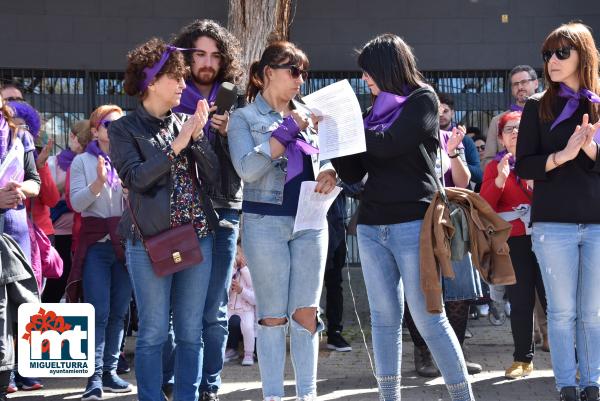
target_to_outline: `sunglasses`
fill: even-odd
[[[17,97],[11,96],[12,97],[8,97],[4,100],[9,101],[15,101],[24,102],[25,100],[25,99],[21,97]]]
[[[98,125],[99,128],[101,124],[105,129],[108,129],[110,125],[113,121],[111,120],[102,120]]]
[[[555,54],[558,60],[565,60],[569,58],[571,54],[571,50],[574,50],[574,47],[570,46],[566,46],[558,49],[552,50],[546,50],[542,52],[542,57],[545,63],[548,63],[554,54]]]
[[[478,145],[480,146],[476,146],[476,148],[478,151],[482,151],[485,150],[485,145]]]
[[[301,76],[302,76],[303,80],[306,80],[308,76],[308,71],[302,69],[295,65],[285,64],[271,64],[268,66],[274,69],[286,69],[290,70],[291,76],[296,79],[297,78]]]

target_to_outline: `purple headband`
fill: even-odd
[[[168,59],[172,52],[177,50],[182,51],[194,51],[198,49],[194,48],[184,48],[176,47],[171,45],[167,45],[167,49],[163,52],[161,57],[159,61],[151,67],[147,67],[143,69],[146,77],[142,83],[139,88],[140,92],[144,92],[152,81],[160,71]]]

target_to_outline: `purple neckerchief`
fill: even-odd
[[[112,165],[110,158],[99,146],[98,140],[92,140],[87,146],[85,151],[90,154],[96,157],[101,156],[104,158],[106,170],[107,170],[107,182],[111,188],[116,189],[119,183],[119,178],[116,171]]]
[[[377,131],[383,131],[389,128],[399,116],[407,97],[381,91],[376,98],[370,113],[364,118],[364,128]]]
[[[600,97],[594,93],[587,89],[583,88],[576,92],[561,82],[559,91],[558,96],[568,99],[567,103],[558,117],[551,126],[550,131],[561,122],[571,117],[578,108],[581,97],[587,98],[590,102],[595,103],[600,103]]]
[[[508,150],[504,149],[496,154],[493,160],[494,160],[499,163],[502,159],[508,152]],[[508,160],[509,164],[509,168],[511,172],[514,172],[515,164],[515,159],[514,155],[511,155]],[[517,182],[519,182],[520,178],[515,174]]]
[[[2,112],[0,112],[0,161],[3,161],[5,157],[8,152],[8,145],[10,134],[10,127]]]
[[[282,124],[272,132],[272,137],[279,141],[282,145],[286,147],[285,154],[288,160],[287,166],[286,183],[303,172],[304,163],[303,162],[303,154],[308,155],[318,154],[319,150],[298,137],[300,130],[293,117],[289,116],[284,119]]]
[[[196,112],[198,100],[206,99],[200,92],[192,80],[186,81],[186,89],[183,91],[179,105],[173,109],[173,111],[192,115]],[[215,82],[212,87],[207,100],[209,106],[215,102],[217,93],[221,85],[221,82]],[[212,141],[213,134],[210,129],[210,119],[203,128],[204,134]]]
[[[60,168],[64,171],[67,172],[74,158],[77,154],[74,152],[69,148],[67,148],[60,152],[57,156],[57,163]]]
[[[145,77],[144,81],[141,83],[139,88],[140,92],[144,92],[152,81],[160,71],[167,61],[170,55],[176,50],[181,51],[194,51],[198,49],[194,48],[184,48],[176,47],[168,44],[166,50],[162,53],[161,57],[157,63],[150,67],[145,67],[143,70]]]
[[[523,111],[523,107],[513,103],[509,107],[510,111]]]

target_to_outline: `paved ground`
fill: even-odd
[[[554,387],[549,354],[540,351],[534,360],[536,371],[529,378],[516,381],[508,381],[503,378],[503,372],[512,360],[512,341],[509,322],[500,327],[491,326],[487,320],[470,320],[469,326],[475,337],[467,341],[470,359],[484,365],[484,373],[472,376],[473,386],[477,400],[488,401],[553,401],[558,399]],[[375,379],[372,374],[366,349],[362,339],[347,286],[345,298],[347,327],[345,331],[354,348],[350,353],[328,352],[323,338],[319,363],[318,384],[319,400],[374,401],[378,399]],[[450,400],[441,379],[428,380],[418,377],[413,369],[412,346],[409,338],[405,336],[403,356],[403,401],[442,401]],[[261,400],[260,381],[258,366],[243,367],[236,363],[226,364],[223,376],[223,385],[220,392],[222,401]],[[20,392],[10,395],[10,399],[55,401],[62,400],[79,400],[85,383],[85,379],[47,379],[44,390],[32,392]],[[359,268],[351,268],[352,282],[356,297],[358,314],[363,322],[363,326],[368,326],[368,306]],[[292,400],[294,392],[292,368],[288,358],[286,389],[287,400]],[[123,395],[104,394],[106,400],[131,401],[136,400],[135,394]],[[122,377],[135,383],[134,373]],[[127,348],[132,349],[135,338],[131,338]]]

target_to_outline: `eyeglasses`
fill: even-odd
[[[291,76],[295,79],[301,76],[303,80],[306,80],[308,76],[308,71],[302,69],[295,65],[285,64],[271,64],[268,66],[274,69],[286,69],[290,70]]]
[[[99,128],[101,124],[105,129],[108,129],[110,125],[113,121],[111,120],[102,120],[98,125]]]
[[[520,86],[524,86],[528,83],[537,80],[533,78],[529,78],[531,79],[525,79],[520,81],[514,82],[511,83],[511,84],[513,88],[517,88]]]
[[[519,127],[518,125],[512,126],[508,126],[508,125],[504,127],[502,132],[506,134],[518,133]]]
[[[25,99],[21,97],[16,97],[13,96],[5,98],[6,101],[17,101],[24,102],[25,100]]]
[[[484,151],[485,149],[485,144],[477,146],[476,147],[477,151]]]
[[[566,46],[558,49],[552,50],[547,50],[542,52],[542,57],[545,63],[548,63],[554,54],[555,54],[558,60],[565,60],[569,58],[571,54],[571,50],[574,50],[574,47],[570,46]]]

